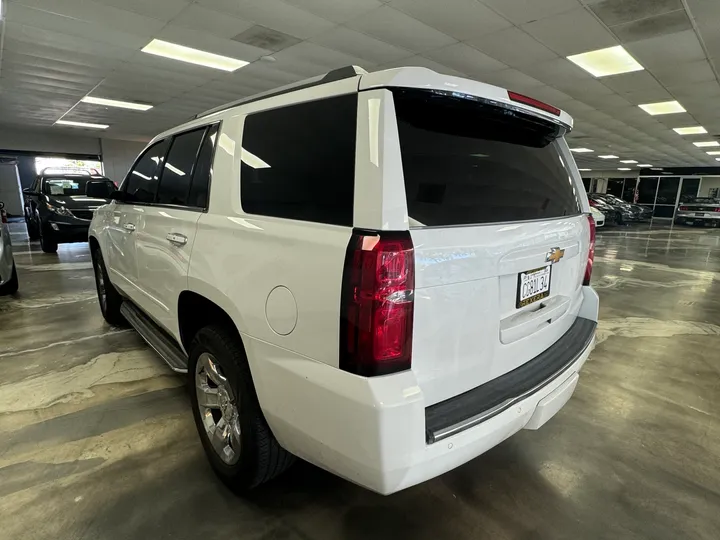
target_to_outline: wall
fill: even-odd
[[[22,189],[29,188],[35,180],[37,172],[36,173],[35,158],[30,156],[17,156],[18,168]]]
[[[68,135],[66,131],[59,133],[49,133],[45,131],[38,131],[24,130],[8,126],[0,126],[0,150],[15,150],[37,152],[49,152],[100,155],[100,139],[95,137]]]
[[[0,201],[5,202],[5,209],[8,214],[16,217],[23,216],[24,212],[23,207],[23,202],[20,185],[18,170],[16,162],[11,162],[7,163],[0,163]]]
[[[701,181],[699,192],[699,197],[705,197],[709,195],[710,188],[718,188],[718,192],[720,193],[720,177],[703,177]]]
[[[147,143],[107,139],[101,139],[101,147],[104,171],[105,175],[119,184],[124,178],[127,172],[139,154],[145,147]]]

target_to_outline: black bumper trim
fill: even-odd
[[[597,322],[578,317],[568,331],[550,347],[534,358],[512,371],[464,393],[426,408],[426,442],[431,444],[470,428],[498,414],[519,401],[528,397],[555,379],[574,363],[591,343],[596,331]]]

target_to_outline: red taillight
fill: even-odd
[[[715,212],[720,212],[720,207],[717,207],[715,208],[714,209]]]
[[[592,273],[593,266],[594,260],[595,246],[596,236],[596,226],[595,221],[592,215],[588,215],[588,221],[590,229],[589,249],[583,285],[589,285]]]
[[[511,100],[517,102],[525,104],[530,106],[550,113],[556,116],[560,116],[561,110],[555,107],[548,104],[527,96],[510,91],[508,91],[508,95]]]
[[[408,232],[354,233],[347,250],[344,270],[341,312],[340,369],[364,376],[380,375],[410,369],[411,365],[414,300],[414,253],[412,241]]]
[[[597,207],[597,205],[596,201],[595,201],[591,199],[589,201],[589,205],[593,207]]]
[[[0,209],[0,221],[7,224],[8,223],[7,214],[5,210],[4,209]]]
[[[680,206],[679,210],[683,211],[687,211],[688,209],[688,207],[686,206]]]

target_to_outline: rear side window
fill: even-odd
[[[209,127],[206,135],[203,141],[193,175],[192,185],[188,199],[188,205],[200,208],[207,207],[209,185],[212,167],[214,152],[219,125],[216,124]]]
[[[573,181],[560,155],[557,140],[565,132],[562,127],[522,113],[472,100],[431,91],[398,89],[393,91],[398,124],[409,217],[413,226],[435,226],[476,224],[552,218],[577,214],[580,210]]]
[[[186,205],[188,198],[194,166],[196,159],[205,131],[205,127],[181,134],[174,137],[163,169],[157,196],[157,204]]]
[[[165,139],[148,148],[129,173],[125,181],[126,200],[129,202],[140,203],[150,203],[154,202],[158,183],[158,177],[160,169],[159,165],[164,161],[169,143],[169,139]]]
[[[246,117],[242,146],[241,183],[241,200],[243,209],[247,213],[339,225],[352,225],[357,101],[357,94],[342,96],[255,113]]]

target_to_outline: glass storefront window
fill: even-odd
[[[658,177],[647,177],[645,178],[640,178],[638,203],[643,204],[648,204],[653,205],[655,202],[655,197],[658,185]]]

